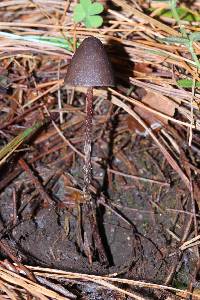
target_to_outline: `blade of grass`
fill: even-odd
[[[73,46],[72,48],[73,43],[72,38],[68,40],[63,38],[50,37],[36,36],[32,35],[22,36],[5,32],[1,32],[0,30],[0,36],[7,37],[14,40],[20,40],[34,42],[41,42],[39,43],[43,44],[60,47],[72,52],[73,50]]]
[[[17,136],[10,142],[0,150],[0,165],[2,165],[11,154],[26,140],[38,130],[43,124],[44,123],[38,122],[36,124],[29,128],[28,128],[23,132]]]

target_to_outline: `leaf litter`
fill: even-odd
[[[83,24],[72,24],[75,2],[57,1],[31,1],[21,0],[17,1],[0,1],[0,36],[1,42],[0,59],[0,136],[1,157],[0,204],[1,253],[0,272],[0,291],[2,299],[21,299],[25,298],[54,299],[166,299],[185,298],[193,293],[192,299],[199,299],[198,277],[199,267],[199,133],[199,79],[197,58],[199,53],[198,26],[190,21],[193,11],[199,11],[198,1],[187,7],[177,8],[178,16],[156,13],[155,2],[113,0],[105,6],[102,28],[85,28]],[[90,189],[95,201],[91,213],[84,209],[83,187],[85,92],[83,88],[67,88],[64,84],[65,74],[74,50],[87,36],[95,36],[103,42],[115,70],[116,86],[107,90],[94,89],[94,123],[92,163],[93,179]],[[101,264],[99,244],[94,231],[98,229],[108,260],[108,264]],[[179,26],[184,22],[187,37],[183,36]],[[88,219],[98,222],[92,229]],[[189,19],[181,15],[182,11],[189,12]]]

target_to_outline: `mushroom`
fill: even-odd
[[[93,87],[103,87],[114,86],[114,78],[112,68],[103,45],[100,40],[94,37],[89,37],[84,40],[76,51],[72,58],[70,65],[68,67],[66,76],[65,81],[66,84],[72,86],[79,86],[88,87],[86,97],[86,110],[85,133],[84,152],[85,156],[84,173],[84,196],[87,200],[91,198],[89,190],[89,186],[91,182],[92,176],[91,155],[92,133],[93,100]]]

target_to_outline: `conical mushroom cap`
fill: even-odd
[[[100,40],[94,37],[89,37],[84,40],[76,51],[72,58],[70,65],[68,67],[65,82],[67,85],[76,86],[99,87],[98,86],[114,86],[114,78],[112,68],[103,45]]]

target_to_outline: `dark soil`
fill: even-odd
[[[190,216],[186,214],[177,214],[176,210],[183,210],[183,206],[188,206],[187,201],[188,193],[176,175],[164,160],[158,149],[154,146],[148,138],[143,139],[137,138],[128,144],[123,149],[119,149],[112,161],[112,165],[126,173],[132,173],[131,166],[137,170],[138,176],[154,179],[165,182],[171,181],[171,187],[163,187],[158,184],[136,180],[115,175],[106,177],[104,167],[98,168],[94,167],[94,175],[98,185],[106,187],[104,200],[109,198],[106,206],[100,202],[97,208],[97,217],[101,235],[109,262],[109,266],[103,266],[94,252],[92,265],[90,264],[80,244],[81,225],[79,219],[80,205],[76,203],[76,199],[67,197],[68,190],[65,186],[66,182],[59,172],[60,160],[54,162],[51,156],[51,164],[34,164],[34,171],[46,186],[47,191],[56,201],[57,207],[42,208],[42,200],[27,174],[23,172],[17,177],[1,192],[0,211],[2,227],[7,228],[4,235],[4,239],[24,263],[81,272],[97,274],[120,273],[129,278],[139,279],[159,283],[171,282],[170,273],[172,272],[176,281],[176,268],[172,270],[180,260],[178,249],[179,243],[169,232],[170,229],[178,238],[182,236]],[[62,174],[72,174],[77,185],[82,184],[82,162],[77,157],[70,169],[67,164],[62,166]],[[181,279],[182,284],[186,283],[189,270],[187,263],[191,253],[186,251],[183,260],[182,271],[184,275]],[[13,224],[13,191],[16,191],[17,211],[17,217],[16,224]],[[86,232],[89,228],[86,221],[87,217],[83,209],[82,223]],[[97,142],[94,147],[94,157],[101,149]],[[62,208],[63,199],[69,199],[66,205]],[[129,133],[124,134],[124,139],[131,139]],[[102,172],[105,176],[102,182]],[[50,182],[54,176],[54,183]],[[3,258],[7,255],[2,252]],[[98,196],[95,200],[99,203]],[[92,245],[95,247],[95,240]]]

